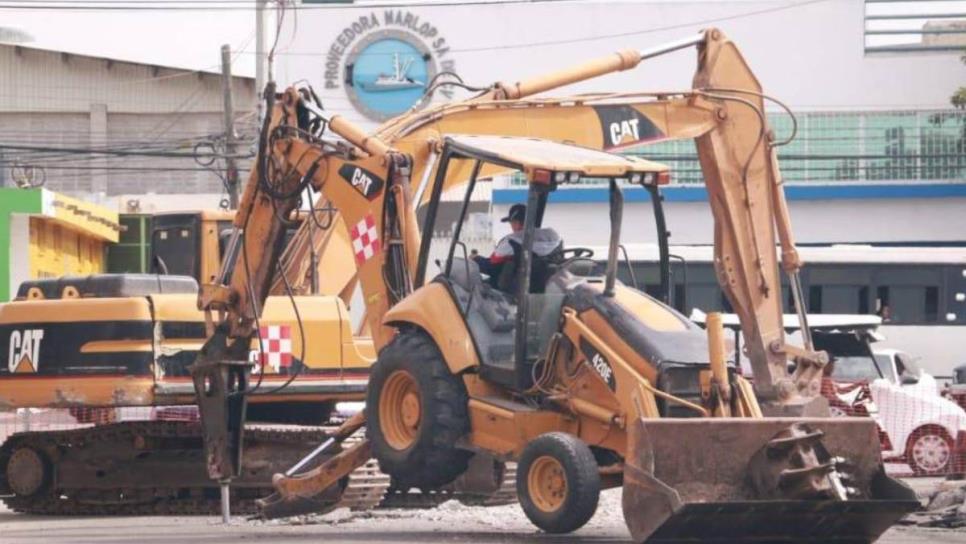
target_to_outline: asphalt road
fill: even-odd
[[[381,510],[360,515],[340,510],[326,516],[267,522],[249,521],[239,518],[227,527],[212,517],[132,517],[110,518],[25,516],[0,509],[0,543],[90,543],[135,542],[141,544],[197,542],[202,543],[221,543],[266,541],[284,543],[314,542],[341,543],[464,542],[493,543],[556,542],[579,543],[626,543],[629,538],[620,513],[619,492],[609,491],[603,497],[598,513],[588,525],[574,534],[557,536],[540,533],[527,520],[517,505],[487,508],[463,506],[452,501],[432,510]],[[879,541],[887,544],[966,543],[966,531],[901,527],[894,527]]]

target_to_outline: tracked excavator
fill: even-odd
[[[24,281],[14,301],[0,305],[0,350],[7,358],[0,368],[0,408],[55,409],[64,419],[68,410],[76,428],[49,430],[42,424],[53,412],[33,414],[35,428],[11,435],[0,446],[0,500],[17,512],[64,515],[209,514],[220,510],[219,488],[206,477],[201,431],[188,367],[206,338],[205,317],[196,307],[198,281],[212,281],[220,265],[223,228],[233,217],[224,211],[161,213],[151,218],[151,261],[158,274],[113,274]],[[249,356],[261,361],[260,385],[252,396],[248,420],[261,426],[250,429],[245,476],[239,479],[232,505],[237,512],[255,512],[254,499],[271,492],[271,476],[298,461],[306,442],[323,439],[327,434],[316,426],[327,424],[337,401],[362,401],[374,350],[367,336],[354,335],[347,307],[355,276],[348,236],[338,215],[330,208],[292,213],[285,223],[287,245],[280,259],[279,270],[260,317],[264,338],[253,338]],[[380,503],[389,480],[372,468],[363,467],[353,476],[354,496],[347,501],[356,508],[372,508]],[[318,273],[320,254],[328,255],[324,277]],[[265,427],[279,422],[313,427]]]
[[[306,471],[302,462],[274,478],[275,493],[259,502],[267,518],[338,506],[352,470],[374,458],[399,488],[433,489],[461,476],[479,457],[518,462],[515,488],[524,511],[537,527],[556,534],[577,530],[593,516],[601,489],[622,486],[624,517],[634,541],[872,541],[918,503],[910,488],[884,474],[874,422],[861,419],[831,419],[817,390],[826,354],[815,351],[807,334],[802,348],[787,343],[782,330],[780,268],[788,275],[800,319],[806,320],[797,273],[802,265],[795,248],[775,150],[781,143],[767,127],[762,89],[733,42],[711,28],[698,35],[646,51],[626,51],[561,72],[512,84],[497,84],[474,98],[397,117],[368,135],[338,116],[328,117],[305,90],[265,91],[269,113],[261,132],[258,158],[235,220],[230,250],[238,258],[226,261],[217,282],[201,287],[199,304],[213,314],[211,335],[191,369],[205,432],[208,474],[226,490],[242,469],[246,395],[251,379],[244,355],[269,286],[282,232],[277,216],[295,207],[294,195],[311,185],[337,206],[348,230],[378,358],[372,369],[365,408],[317,446],[303,461],[323,459],[318,467]],[[665,139],[694,139],[715,224],[715,266],[721,287],[739,316],[755,377],[740,376],[725,358],[720,324],[710,317],[706,334],[664,303],[616,281],[624,191],[630,187],[650,193],[665,272],[669,255],[659,188],[669,179],[667,166],[605,151]],[[461,220],[475,184],[510,173],[526,180],[527,208],[523,233],[510,265],[495,278],[486,278],[466,255],[458,223],[439,274],[429,277],[430,238],[443,192],[464,191]],[[610,234],[605,269],[597,268],[588,249],[562,246],[547,255],[533,251],[557,191],[589,179],[608,186]],[[637,65],[643,60],[693,46],[699,54],[692,88],[681,92],[597,94],[534,99],[533,95]],[[368,439],[348,445],[341,441],[364,427]],[[427,209],[421,226],[414,211],[423,204]]]

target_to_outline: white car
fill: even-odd
[[[833,402],[833,415],[849,415],[864,411],[876,420],[881,432],[882,453],[885,461],[906,462],[916,475],[941,475],[964,472],[963,464],[966,451],[966,412],[957,404],[941,396],[935,378],[919,368],[908,354],[894,349],[874,350],[874,357],[853,355],[837,357],[831,377],[838,387],[847,384],[867,384],[868,394],[864,395],[862,386],[837,395],[842,404]],[[842,410],[843,404],[854,409]],[[863,406],[864,410],[855,410],[856,406]]]
[[[919,368],[908,354],[894,349],[873,349],[873,343],[884,339],[877,331],[882,319],[873,315],[841,315],[823,314],[808,316],[809,326],[817,349],[825,350],[835,361],[830,374],[823,382],[822,394],[828,399],[832,416],[870,416],[878,423],[884,461],[907,463],[916,475],[940,475],[966,472],[966,412],[956,403],[942,397],[935,378]],[[739,321],[734,314],[723,314],[723,325],[735,332],[734,346],[740,346]],[[783,327],[788,334],[796,334],[800,327],[797,315],[784,315]],[[746,357],[736,349],[734,356],[746,377],[752,377],[751,370]],[[690,319],[701,325],[705,324],[706,314],[694,309]]]

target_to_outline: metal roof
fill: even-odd
[[[593,149],[532,138],[483,135],[450,135],[445,139],[456,149],[491,158],[495,161],[518,165],[525,170],[540,169],[555,171],[578,172],[585,176],[598,177],[622,177],[632,173],[662,172],[669,170],[666,165],[640,158],[609,153]]]
[[[810,264],[857,264],[861,263],[876,264],[884,263],[899,264],[939,264],[966,265],[966,247],[907,247],[837,244],[829,246],[798,246],[797,249],[806,266]],[[713,261],[714,247],[709,245],[673,246],[669,247],[671,253],[682,257],[690,263],[705,263]],[[625,244],[629,259],[633,261],[655,262],[659,259],[658,246],[653,243]],[[776,253],[780,250],[776,246]]]
[[[882,324],[882,318],[876,315],[860,314],[809,314],[807,317],[809,329],[820,330],[843,329],[847,330],[858,329],[875,329]],[[794,331],[800,328],[799,320],[797,314],[783,314],[783,328],[788,331]],[[722,314],[722,325],[727,328],[734,329],[740,328],[740,320],[736,314]],[[706,313],[698,309],[693,309],[689,319],[695,323],[704,324],[706,320]]]

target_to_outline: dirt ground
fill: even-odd
[[[494,507],[467,507],[452,501],[430,510],[382,510],[361,514],[338,510],[326,516],[264,522],[236,518],[231,525],[225,526],[218,519],[202,517],[151,517],[95,518],[26,516],[0,509],[0,543],[89,543],[136,542],[141,544],[194,542],[217,543],[269,541],[283,543],[316,542],[336,543],[466,542],[497,543],[551,542],[584,543],[623,543],[629,540],[620,509],[620,494],[617,489],[604,492],[597,514],[586,527],[572,535],[554,536],[541,533],[531,525],[517,505]],[[966,531],[894,526],[880,541],[887,544],[966,543]],[[930,484],[919,481],[915,486],[924,489]]]

